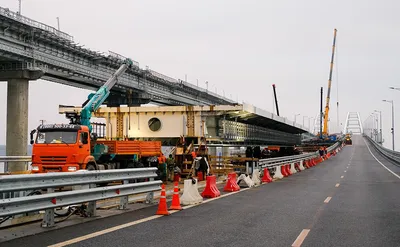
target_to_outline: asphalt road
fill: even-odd
[[[312,168],[279,181],[241,192],[175,213],[169,216],[158,218],[87,239],[83,238],[69,246],[192,246],[292,246],[296,239],[304,239],[303,246],[400,246],[400,179],[391,174],[375,160],[369,152],[362,137],[353,139],[353,146],[346,146],[340,154]],[[120,215],[22,238],[0,244],[2,246],[47,246],[155,215],[156,207],[150,207],[144,209]],[[400,168],[393,165],[371,149],[375,156],[390,169],[400,175]]]

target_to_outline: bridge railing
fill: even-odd
[[[4,168],[4,170],[5,174],[8,170],[8,168],[12,163],[17,162],[24,162],[26,165],[25,170],[28,170],[29,166],[29,165],[31,162],[31,156],[0,156],[0,164],[2,164]],[[1,174],[1,169],[0,172]]]
[[[67,173],[55,173],[20,175],[14,175],[0,176],[0,193],[26,192],[22,196],[13,198],[0,199],[0,217],[4,217],[0,222],[3,222],[12,216],[32,212],[37,212],[41,210],[45,210],[42,225],[44,227],[50,227],[54,225],[54,209],[67,206],[84,203],[88,203],[86,212],[88,216],[96,216],[96,201],[112,198],[121,197],[119,209],[126,209],[129,195],[148,193],[147,201],[153,201],[153,192],[161,190],[160,185],[162,181],[155,181],[157,167],[151,168],[141,168],[112,170],[92,171],[82,171]],[[122,181],[122,185],[113,185],[97,188],[96,184],[101,184]],[[73,186],[73,191],[54,191],[68,186]],[[138,182],[138,180],[149,180],[146,182]],[[47,190],[42,195],[42,190]]]
[[[298,162],[302,160],[315,158],[320,156],[318,151],[314,152],[304,154],[288,156],[274,158],[264,159],[259,160],[259,165],[263,168],[272,168],[281,165],[289,163]],[[327,152],[331,152],[332,151],[340,146],[340,142],[336,142],[336,143],[332,145],[327,148]]]
[[[70,35],[55,28],[37,21],[31,19],[21,15],[18,13],[11,11],[7,8],[0,7],[0,15],[10,18],[28,25],[34,27],[50,32],[64,39],[68,40],[72,42],[74,38]]]
[[[367,139],[378,152],[390,160],[394,162],[399,165],[400,165],[400,152],[394,151],[384,147],[378,143],[370,137],[369,136],[364,134],[363,136]]]

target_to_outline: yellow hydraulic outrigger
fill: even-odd
[[[328,83],[328,87],[327,94],[325,111],[324,116],[324,122],[322,134],[323,138],[328,138],[328,127],[329,113],[330,95],[331,88],[332,74],[334,58],[335,50],[336,37],[337,29],[334,29],[334,36],[332,49],[332,53],[330,67],[330,71]]]

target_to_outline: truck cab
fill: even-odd
[[[31,132],[32,156],[32,172],[35,173],[60,172],[73,172],[82,169],[86,169],[86,164],[94,159],[91,155],[89,132],[89,128],[86,126],[70,124],[44,124],[46,125],[41,125],[35,130]],[[34,142],[33,135],[37,132],[36,139]]]

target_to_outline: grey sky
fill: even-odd
[[[380,101],[384,99],[396,99],[400,92],[388,90],[388,86],[400,86],[400,79],[397,70],[397,61],[400,54],[399,8],[400,2],[395,0],[375,1],[360,0],[346,1],[323,1],[319,0],[291,1],[243,1],[231,0],[209,1],[171,1],[155,0],[139,1],[117,0],[113,1],[39,0],[32,1],[22,0],[22,14],[33,19],[57,27],[56,16],[60,17],[61,30],[74,36],[75,41],[93,50],[118,52],[139,62],[141,67],[148,65],[151,69],[169,76],[182,79],[187,75],[190,82],[205,87],[204,81],[209,81],[209,89],[230,96],[265,109],[272,111],[272,83],[276,84],[281,115],[293,120],[294,113],[302,114],[296,120],[302,124],[303,115],[315,117],[319,109],[319,90],[323,85],[325,98],[326,93],[332,42],[334,28],[338,28],[337,53],[331,97],[331,124],[336,125],[336,112],[337,86],[339,82],[340,121],[344,124],[347,111],[359,111],[363,120],[375,109],[383,110],[385,146],[391,146],[390,131],[390,105]],[[43,118],[49,122],[66,122],[64,116],[58,114],[58,104],[79,105],[86,99],[87,91],[39,80],[30,84],[29,130],[35,128]],[[6,83],[0,83],[0,119],[6,119]],[[2,0],[0,5],[16,11],[18,7],[18,0]],[[5,142],[5,120],[0,122],[0,144]],[[400,111],[396,110],[396,120],[400,122]]]

